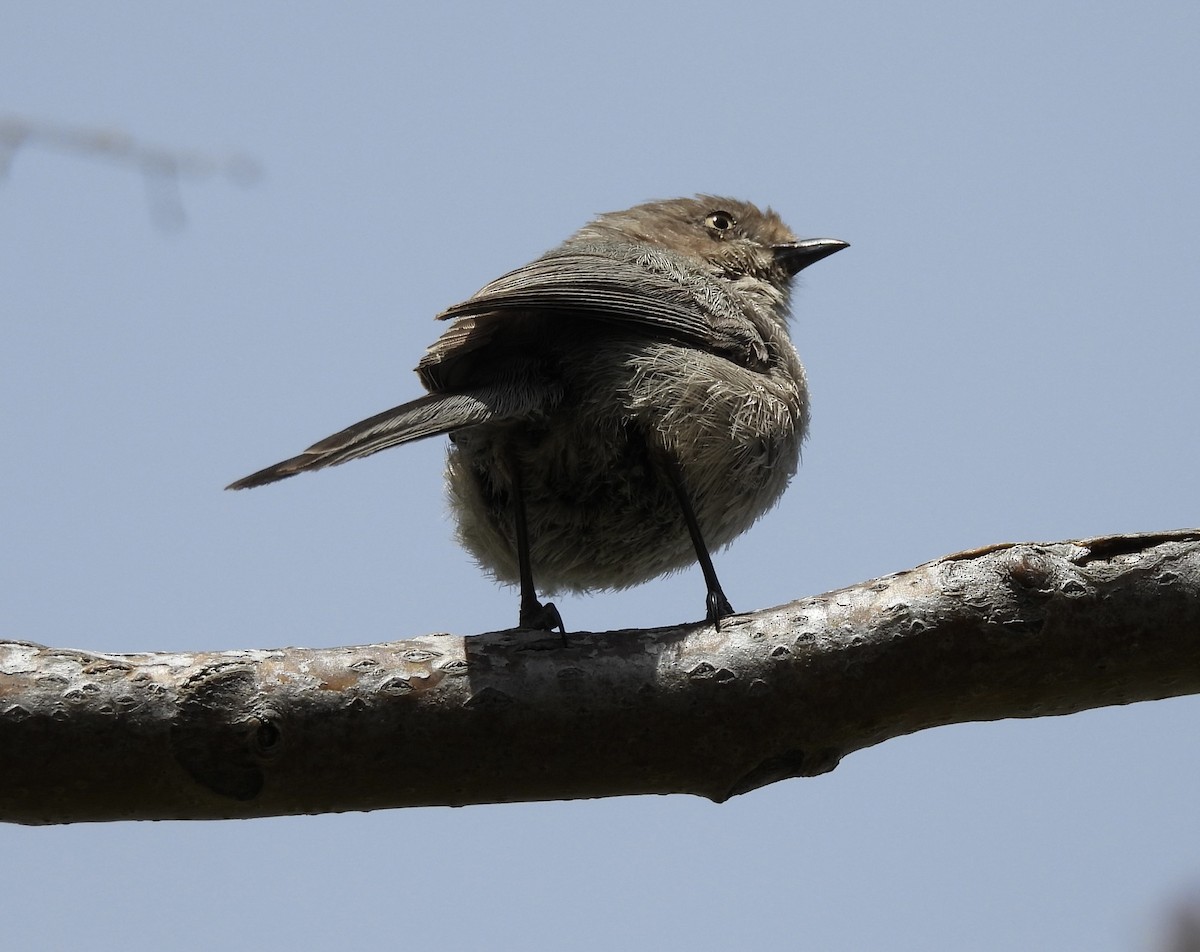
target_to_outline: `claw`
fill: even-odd
[[[556,629],[565,636],[565,628],[559,612],[553,603],[538,603],[536,599],[527,604],[523,599],[520,611],[518,627],[524,629],[542,630],[551,631]]]
[[[732,606],[720,588],[708,590],[706,598],[707,620],[719,630],[721,619],[734,613]]]

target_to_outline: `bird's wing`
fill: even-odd
[[[595,248],[569,248],[554,251],[491,282],[466,301],[442,312],[437,318],[445,320],[513,309],[571,311],[583,312],[600,320],[631,323],[654,335],[678,337],[698,345],[711,344],[712,332],[708,311],[721,308],[723,296],[718,285],[698,274],[683,274],[667,256],[649,251],[636,258],[631,252],[638,246],[616,246],[630,250],[616,258],[602,246]]]
[[[567,245],[489,283],[469,299],[442,312],[437,318],[455,322],[422,359],[417,369],[427,384],[439,388],[460,377],[452,368],[457,361],[518,331],[511,319],[578,319],[611,324],[651,338],[668,340],[716,352],[749,367],[766,359],[766,346],[761,336],[742,315],[741,306],[716,278],[699,269],[682,267],[677,258],[643,245]]]

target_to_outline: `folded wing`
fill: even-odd
[[[743,303],[735,300],[718,279],[699,267],[687,267],[678,257],[644,245],[600,244],[574,244],[561,247],[485,286],[471,298],[442,312],[437,318],[454,323],[430,348],[416,368],[426,386],[432,390],[456,388],[468,384],[480,362],[479,351],[496,349],[500,357],[514,338],[536,339],[546,320],[558,325],[566,321],[601,322],[652,338],[668,340],[718,353],[747,367],[766,361],[767,345],[743,316]]]

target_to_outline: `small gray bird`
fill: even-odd
[[[714,625],[733,611],[712,567],[709,546],[726,546],[776,503],[796,469],[810,414],[805,373],[787,332],[790,281],[801,269],[848,246],[837,239],[797,239],[774,212],[728,198],[701,196],[645,204],[600,216],[559,246],[437,316],[452,323],[418,363],[417,372],[428,394],[350,426],[293,457],[235,482],[228,489],[253,487],[439,434],[450,434],[446,476],[460,542],[495,579],[521,585],[520,627],[564,630],[556,606],[537,600],[535,578],[545,592],[625,588],[699,561],[707,584],[706,616]]]

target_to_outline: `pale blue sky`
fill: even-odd
[[[1193,3],[609,3],[584,7],[514,1],[508,4],[6,3],[0,40],[0,115],[124,131],[155,146],[252,155],[265,175],[250,189],[218,179],[182,183],[187,226],[175,234],[155,227],[138,174],[117,164],[31,147],[18,152],[0,189],[0,439],[7,448],[0,505],[3,636],[104,651],[360,643],[437,631],[474,632],[512,625],[517,596],[488,582],[453,544],[442,496],[438,440],[252,493],[222,493],[225,483],[419,391],[411,367],[437,332],[432,315],[561,240],[593,213],[706,190],[773,205],[800,235],[842,237],[854,247],[804,273],[793,330],[813,388],[814,425],[801,471],[779,508],[716,560],[735,608],[761,608],[986,543],[1197,525],[1200,208],[1200,7]],[[151,949],[400,947],[518,949],[1147,950],[1171,901],[1200,889],[1199,757],[1195,698],[1058,718],[938,729],[852,755],[830,776],[779,784],[719,807],[683,796],[234,822],[1,828],[6,947]],[[557,599],[569,627],[603,629],[697,619],[704,585],[695,571],[616,595]]]

